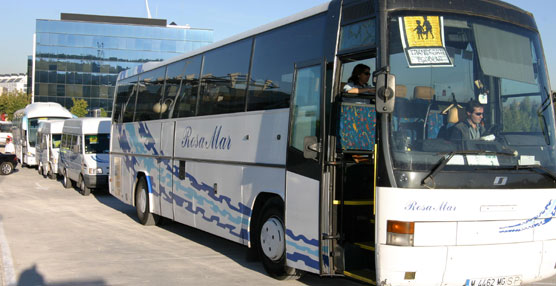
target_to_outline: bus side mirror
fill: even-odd
[[[395,92],[396,80],[394,75],[389,73],[389,66],[373,72],[373,80],[376,84],[376,108],[377,112],[382,113],[389,113],[393,112],[395,103]]]
[[[309,159],[313,159],[317,160],[318,158],[318,154],[320,151],[320,147],[318,143],[318,138],[315,136],[307,136],[305,137],[304,138],[304,148],[303,152],[304,158]]]

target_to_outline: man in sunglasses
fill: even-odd
[[[472,100],[467,104],[466,110],[467,118],[464,120],[457,123],[452,129],[450,138],[453,140],[479,140],[485,134],[485,129],[480,122],[483,120],[484,112],[484,107],[478,101]]]

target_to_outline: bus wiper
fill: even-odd
[[[512,167],[504,167],[500,168],[500,167],[496,168],[496,170],[530,170],[537,173],[545,175],[549,177],[554,181],[556,182],[556,174],[555,174],[548,169],[540,165],[521,165],[517,165]]]
[[[421,186],[429,186],[429,184],[434,182],[434,178],[440,171],[444,169],[453,156],[458,155],[497,155],[510,156],[514,157],[518,155],[516,152],[511,153],[509,152],[502,152],[482,150],[465,150],[461,151],[453,151],[449,153],[439,153],[442,155],[449,155],[447,156],[443,156],[432,170],[423,180]]]

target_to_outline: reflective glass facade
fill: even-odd
[[[36,20],[36,45],[34,102],[57,102],[69,109],[73,106],[72,98],[83,99],[88,102],[89,109],[102,108],[111,114],[115,85],[118,73],[142,63],[150,61],[161,61],[201,47],[213,42],[213,30],[176,27],[156,26],[51,20]]]

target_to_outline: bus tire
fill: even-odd
[[[80,175],[79,180],[79,184],[80,192],[83,196],[87,196],[91,194],[91,189],[88,187],[86,185],[84,181],[83,175]]]
[[[39,175],[43,176],[43,169],[41,164],[39,164],[37,168],[37,171]]]
[[[256,227],[256,232],[254,235],[254,243],[264,267],[268,274],[274,278],[279,280],[296,279],[300,277],[300,273],[297,269],[286,266],[286,247],[285,238],[284,213],[283,203],[280,198],[275,197],[268,200],[262,207],[262,214],[259,218]]]
[[[144,225],[154,225],[158,223],[159,217],[148,210],[149,202],[148,189],[146,181],[144,177],[141,177],[138,181],[135,193],[135,204],[138,218],[140,223]]]
[[[69,178],[67,174],[67,170],[65,168],[63,171],[63,176],[62,183],[64,187],[64,188],[68,189],[72,187],[72,183],[70,178]]]
[[[53,180],[56,179],[56,174],[53,173],[53,170],[51,166],[49,164],[48,173],[47,171],[47,176],[48,178]]]
[[[0,174],[3,175],[7,175],[11,173],[13,171],[14,167],[12,163],[10,162],[2,162],[0,165]]]

